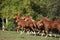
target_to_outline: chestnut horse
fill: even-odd
[[[40,24],[41,23],[44,25],[46,34],[46,38],[48,36],[49,30],[55,29],[56,28],[59,32],[60,30],[60,21],[58,20],[52,21],[45,17],[44,18],[40,20]]]
[[[38,20],[36,24],[39,31],[40,32],[44,32],[44,25],[39,21]]]
[[[21,18],[25,20],[23,21],[26,21],[31,29],[32,29],[33,33],[35,30],[34,26],[35,28],[35,26],[34,22],[32,21],[34,21],[30,15],[30,17],[28,16],[24,16]]]
[[[50,30],[52,29],[55,28],[53,22],[48,19],[45,17],[41,19],[40,22],[41,24],[42,22],[45,28],[46,36],[47,38],[49,31]]]
[[[23,19],[21,19],[19,14],[14,14],[16,15],[12,18],[16,19],[17,25],[18,25],[17,29],[17,33],[21,27],[23,30],[24,28],[29,26],[27,24]]]
[[[12,18],[16,19],[17,25],[18,25],[17,29],[17,33],[22,26],[23,29],[30,28],[34,31],[35,31],[33,27],[34,26],[32,20],[31,22],[31,18],[27,17],[28,18],[24,20],[23,18],[22,18],[17,14]]]

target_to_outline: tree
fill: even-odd
[[[5,26],[5,28],[9,28],[10,27],[14,25],[12,25],[13,23],[14,19],[13,21],[13,16],[17,13],[19,13],[21,17],[22,16],[32,16],[34,20],[40,20],[42,16],[47,17],[51,19],[58,18],[60,18],[60,0],[1,0],[3,1],[0,0],[1,1],[0,4],[0,13],[2,20],[3,26],[3,30]],[[6,19],[6,23],[4,23],[4,19]],[[11,24],[11,25],[10,25],[10,24]]]

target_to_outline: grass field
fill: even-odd
[[[60,38],[58,37],[49,37],[45,38],[45,35],[44,37],[40,36],[36,36],[30,35],[25,33],[21,34],[14,31],[3,31],[5,32],[1,31],[0,32],[0,40],[60,40]]]

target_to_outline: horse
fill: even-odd
[[[38,20],[36,24],[38,29],[40,33],[43,32],[44,34],[44,25],[39,21]]]
[[[41,36],[45,35],[44,34],[44,27],[43,23],[40,22],[40,20],[36,20],[32,22],[35,24],[36,32],[36,33],[40,35],[40,33],[42,33]]]
[[[50,30],[57,28],[56,27],[53,21],[52,21],[45,17],[44,17],[40,20],[41,21],[39,22],[43,24],[45,29],[46,37],[48,36]]]
[[[25,20],[20,17],[21,16],[17,14],[12,18],[16,19],[17,25],[18,25],[17,29],[17,33],[21,27],[26,30],[28,30],[25,28],[28,28],[29,31],[31,27],[32,31],[34,31],[33,24],[33,23],[29,17],[26,19]]]
[[[31,29],[30,31],[34,33],[35,35],[36,27],[35,20],[33,20],[31,16],[23,16],[22,19],[24,19],[28,24]]]
[[[23,28],[28,27],[28,24],[22,19],[21,19],[19,14],[14,14],[16,15],[12,18],[16,19],[17,25],[18,25],[17,30],[18,33],[19,31],[20,28],[25,29]]]
[[[52,21],[45,17],[44,18],[40,20],[41,24],[42,22],[45,28],[46,36],[47,37],[49,33],[49,29],[51,32],[51,30],[56,29],[59,31],[60,31],[60,21],[58,20],[56,20]]]

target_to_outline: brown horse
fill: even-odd
[[[31,18],[27,17],[26,19],[23,19],[17,14],[12,18],[16,19],[17,25],[18,25],[17,29],[17,33],[22,26],[23,29],[30,28],[34,31],[33,25],[34,27],[32,20],[31,22]]]
[[[23,19],[27,22],[29,26],[32,30],[33,31],[35,31],[34,27],[35,25],[33,22],[33,20],[31,16],[30,17],[28,16],[23,16],[22,19]]]
[[[37,21],[37,24],[36,24],[38,28],[39,32],[43,32],[44,30],[44,25],[39,21]]]
[[[16,19],[17,25],[18,25],[17,29],[17,33],[21,27],[23,30],[24,28],[28,26],[28,25],[24,20],[19,17],[21,16],[17,14],[12,18]]]
[[[42,37],[44,35],[44,26],[43,23],[41,23],[39,20],[35,20],[33,23],[35,24],[36,32],[37,32],[37,34],[41,34]],[[42,33],[42,34],[41,33]]]
[[[53,22],[48,19],[45,17],[41,19],[40,22],[41,24],[42,22],[45,28],[46,36],[47,38],[49,31],[50,30],[55,28]]]
[[[52,21],[45,17],[43,19],[42,18],[40,22],[44,24],[46,34],[46,38],[48,36],[49,30],[58,29],[56,30],[60,31],[60,21],[58,20]]]

